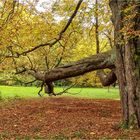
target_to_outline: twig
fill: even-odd
[[[39,93],[43,90],[44,82],[44,80],[41,85],[41,87],[39,91],[38,90],[38,94],[41,98],[43,96]]]

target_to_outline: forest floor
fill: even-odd
[[[0,138],[5,140],[8,139],[12,140],[19,139],[31,140],[34,139],[39,140],[37,139],[52,140],[90,140],[99,139],[103,140],[112,139],[136,139],[136,140],[140,138],[140,130],[123,130],[118,127],[121,120],[121,113],[120,102],[117,100],[105,100],[85,99],[81,99],[66,97],[49,97],[51,98],[29,99],[20,99],[5,101],[0,101]]]

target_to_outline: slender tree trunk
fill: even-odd
[[[99,30],[98,17],[98,0],[95,0],[95,29],[96,43],[96,53],[98,54],[100,50],[100,45],[99,42],[100,44],[99,39]]]
[[[110,5],[112,12],[112,20],[114,25],[115,31],[115,36],[116,56],[116,62],[117,78],[119,83],[121,99],[123,115],[123,120],[126,127],[131,128],[140,128],[140,37],[134,33],[137,33],[140,29],[140,6],[138,6],[138,1],[137,0],[133,0],[133,2],[129,0],[122,1],[118,0],[110,0]],[[126,14],[122,12],[133,3],[136,5],[133,10],[133,12],[136,12],[136,15],[132,18],[128,19],[127,24],[131,22],[133,26],[127,25],[124,22]],[[123,28],[128,26],[129,30],[124,33],[125,32],[120,32]],[[130,10],[129,13],[131,16],[132,12],[132,10]],[[128,33],[131,28],[133,32]]]

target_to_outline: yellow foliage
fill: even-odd
[[[58,37],[59,33],[63,29],[72,13],[77,3],[75,0],[64,0],[54,3],[51,11],[42,12],[36,11],[34,3],[16,4],[14,11],[13,11],[13,1],[8,0],[5,4],[4,1],[0,1],[0,7],[2,4],[2,8],[0,11],[0,16],[2,17],[0,20],[0,49],[2,50],[0,53],[6,55],[12,55],[12,53],[20,53],[30,49],[36,46],[47,42]],[[94,6],[91,7],[92,3],[84,1],[81,6],[77,15],[67,30],[63,35],[62,39],[52,47],[43,47],[31,53],[26,56],[22,56],[18,58],[12,59],[7,59],[1,62],[4,58],[0,58],[0,70],[5,69],[11,69],[13,70],[17,67],[24,67],[33,68],[42,71],[50,70],[54,68],[57,64],[61,65],[82,59],[83,58],[95,54],[96,50],[95,29],[93,17],[94,17]],[[103,33],[106,32],[106,27],[112,32],[112,25],[110,21],[110,13],[109,7],[107,5],[107,0],[103,0],[100,4],[99,14],[99,18],[100,26],[99,24],[100,46],[100,50],[105,51],[110,48],[108,40]],[[77,81],[80,85],[91,86],[100,85],[99,79],[96,76],[96,72],[92,72],[76,78],[72,78],[71,81],[73,82]],[[55,18],[57,15],[62,20],[56,20]],[[102,7],[106,5],[105,12]],[[111,34],[108,35],[112,38]],[[109,14],[102,14],[104,13],[109,13]],[[11,11],[13,12],[11,15]],[[10,18],[8,17],[10,14]]]

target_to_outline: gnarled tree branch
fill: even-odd
[[[85,73],[90,72],[96,70],[102,69],[109,68],[111,69],[115,67],[114,64],[114,59],[116,58],[112,57],[112,51],[107,51],[109,52],[102,53],[85,58],[76,62],[74,62],[70,64],[55,68],[54,69],[50,71],[45,73],[37,72],[32,73],[33,76],[38,80],[44,81],[48,83],[49,82],[50,82],[62,79],[73,77],[85,74]]]
[[[105,73],[104,70],[99,70],[97,71],[97,75],[100,79],[100,83],[101,82],[103,86],[109,86],[114,83],[116,82],[117,78],[114,70],[113,70],[108,74]]]

